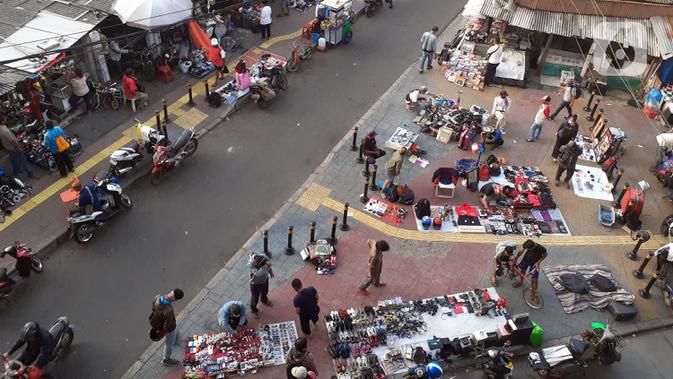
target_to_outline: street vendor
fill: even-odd
[[[220,308],[218,312],[218,324],[230,334],[233,334],[248,323],[246,315],[246,307],[241,301],[229,301]]]
[[[419,115],[423,109],[427,111],[432,104],[432,98],[428,94],[428,90],[427,86],[421,86],[420,88],[414,89],[407,94],[405,98],[406,108],[408,110],[415,110]]]
[[[366,138],[362,139],[360,147],[362,150],[362,154],[367,157],[368,162],[371,164],[375,163],[375,160],[386,155],[386,152],[383,150],[378,148],[375,138],[378,132],[372,130],[368,132]]]
[[[484,208],[490,211],[491,207],[489,205],[491,200],[505,199],[513,190],[513,188],[509,186],[504,186],[494,182],[490,182],[481,187],[479,191],[480,195],[480,199]]]
[[[514,256],[514,252],[518,246],[514,241],[506,240],[499,243],[496,247],[496,253],[494,257],[494,270],[491,279],[492,284],[494,287],[497,286],[497,277],[502,275],[505,267],[511,267],[515,262]]]
[[[491,132],[482,131],[481,136],[483,145],[492,145],[491,150],[501,146],[504,144],[503,133],[500,129],[496,129]]]

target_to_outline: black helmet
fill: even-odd
[[[39,324],[36,322],[31,321],[26,323],[23,328],[22,335],[22,336],[24,340],[26,339],[35,337],[38,333],[40,328]]]

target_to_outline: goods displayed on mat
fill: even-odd
[[[417,229],[421,231],[459,232],[458,226],[453,216],[454,208],[445,203],[443,206],[430,206],[430,216],[424,216],[420,219],[416,218]]]
[[[197,379],[214,377],[221,378],[227,374],[235,372],[242,375],[249,371],[255,373],[258,367],[278,365],[285,364],[285,356],[297,338],[296,328],[293,321],[260,326],[259,330],[245,328],[233,335],[223,332],[190,337],[186,339],[185,357],[183,363],[185,370],[185,377]]]
[[[580,160],[584,160],[592,162],[598,162],[594,151],[596,143],[589,137],[578,134],[575,140],[577,144],[582,150],[582,154],[577,158]]]
[[[336,248],[325,239],[320,239],[312,243],[307,244],[305,248],[301,250],[300,255],[303,260],[307,261],[316,266],[316,270],[319,275],[334,274],[336,271]]]
[[[26,132],[21,132],[17,137],[18,142],[21,149],[25,154],[28,161],[45,170],[55,172],[57,168],[55,161],[49,149],[43,145],[43,136],[40,135],[37,139],[33,134],[29,134]],[[73,159],[82,153],[82,146],[76,137],[72,136],[66,136],[67,141],[70,145],[68,152]]]
[[[620,286],[606,265],[595,264],[593,265],[565,265],[542,268],[545,275],[554,289],[564,311],[568,314],[576,313],[590,307],[599,310],[606,308],[611,301],[627,304],[633,304],[634,296]]]
[[[403,208],[386,200],[380,198],[376,196],[372,196],[363,208],[364,211],[394,224],[400,224],[407,214],[407,211]]]
[[[417,139],[418,135],[407,129],[402,127],[397,127],[397,128],[391,137],[386,141],[384,145],[389,149],[398,150],[404,147],[409,148],[413,142]]]
[[[612,193],[613,185],[608,179],[606,174],[599,168],[580,165],[576,165],[576,170],[573,176],[572,181],[574,192],[576,196],[587,198],[610,201],[614,200]]]
[[[379,301],[377,305],[329,312],[325,317],[329,338],[328,352],[333,359],[337,373],[357,377],[365,371],[374,373],[374,378],[381,378],[405,371],[410,367],[418,366],[413,357],[420,346],[424,357],[429,354],[438,358],[447,358],[452,355],[461,356],[473,351],[475,346],[488,347],[500,344],[502,335],[501,328],[507,328],[509,317],[504,307],[505,301],[499,297],[494,288],[487,288],[449,295],[411,301],[404,301],[400,298]]]
[[[476,90],[483,91],[484,85],[484,73],[486,64],[486,60],[482,57],[470,52],[459,50],[454,53],[448,62],[443,64],[442,69],[446,80],[462,87],[468,87]]]
[[[526,68],[526,59],[525,52],[511,49],[504,49],[501,62],[496,69],[496,76],[500,78],[511,79],[521,81],[524,79]]]

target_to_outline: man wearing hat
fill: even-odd
[[[216,70],[216,75],[215,84],[217,84],[219,80],[223,78],[224,74],[228,72],[225,62],[226,53],[225,52],[220,45],[218,38],[212,38],[211,41],[212,48],[213,50],[210,55],[211,62],[215,66]]]
[[[220,308],[218,312],[218,324],[231,335],[241,327],[247,325],[246,308],[242,302],[238,301],[229,301]]]
[[[492,108],[491,115],[495,117],[497,121],[495,127],[500,130],[504,133],[504,129],[506,124],[506,114],[510,108],[511,104],[511,101],[506,90],[502,90],[497,97],[495,97]]]
[[[530,142],[534,142],[538,140],[544,121],[548,119],[550,115],[550,106],[549,104],[551,100],[551,96],[546,96],[541,99],[542,103],[540,107],[535,116],[534,121],[529,130],[527,141]]]
[[[370,164],[375,163],[375,160],[386,155],[385,151],[377,147],[376,138],[377,132],[372,130],[368,132],[366,138],[362,139],[360,147],[364,156],[366,156]]]

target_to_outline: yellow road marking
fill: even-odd
[[[301,29],[297,31],[289,34],[273,37],[270,39],[264,42],[259,45],[260,48],[266,49],[270,47],[279,42],[296,38],[300,36],[302,31]]]
[[[192,108],[181,116],[174,121],[175,124],[185,129],[189,129],[196,126],[203,121],[208,118],[208,115],[202,112],[196,108]]]

